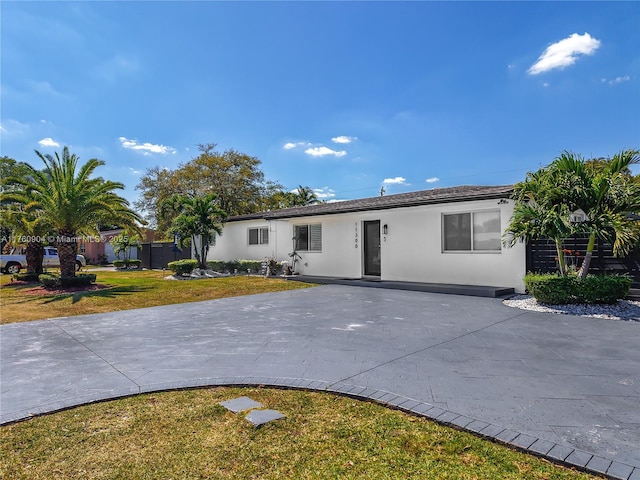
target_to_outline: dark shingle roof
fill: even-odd
[[[406,193],[327,203],[300,207],[295,207],[230,217],[228,222],[254,219],[264,219],[271,220],[320,215],[326,215],[416,206],[423,205],[489,199],[508,198],[513,191],[513,185],[504,185],[502,186],[462,186],[432,189]]]

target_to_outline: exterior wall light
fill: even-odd
[[[386,235],[388,234],[388,226],[389,225],[385,224],[383,226],[383,234]]]

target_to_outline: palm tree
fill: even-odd
[[[304,206],[313,205],[318,203],[318,199],[316,194],[310,187],[306,187],[299,185],[295,194],[294,202],[296,206]]]
[[[558,263],[558,268],[561,275],[567,275],[567,270],[564,258],[563,243],[574,231],[569,220],[571,211],[563,201],[562,191],[558,188],[557,177],[557,172],[548,166],[535,172],[529,172],[525,181],[515,185],[513,198],[516,202],[512,216],[503,236],[503,244],[508,247],[512,247],[518,241],[526,241],[534,239],[549,238],[553,240],[556,248]]]
[[[14,237],[19,240],[25,239],[19,243],[26,243],[26,247],[25,254],[27,266],[27,273],[38,275],[43,273],[44,239],[48,236],[49,228],[45,217],[36,213],[30,212],[26,212],[22,209],[15,209],[11,208],[3,211],[3,222],[10,226]]]
[[[640,150],[627,150],[614,155],[613,159],[594,162],[585,162],[581,157],[570,152],[565,152],[551,164],[559,173],[560,183],[566,195],[566,202],[572,210],[582,210],[587,218],[577,229],[589,235],[588,245],[583,263],[579,273],[580,278],[587,277],[596,239],[613,242],[613,251],[616,256],[626,255],[640,239],[640,222],[632,217],[640,214],[640,183],[630,175],[629,165],[640,163]]]
[[[222,234],[222,225],[228,215],[217,206],[217,196],[213,194],[208,194],[203,196],[175,195],[164,201],[161,207],[161,215],[171,212],[177,213],[173,220],[169,232],[179,236],[179,243],[181,247],[190,244],[194,246],[194,253],[200,269],[206,269],[206,263],[209,247],[216,234]]]
[[[90,178],[97,167],[104,165],[104,161],[93,158],[79,168],[76,154],[70,154],[68,148],[64,147],[61,157],[56,151],[55,156],[48,154],[44,155],[36,150],[36,155],[45,163],[45,170],[39,171],[29,166],[30,181],[24,179],[19,182],[21,188],[6,195],[7,199],[23,203],[25,212],[33,212],[45,218],[47,223],[55,233],[60,265],[61,277],[75,277],[78,235],[97,233],[98,223],[108,223],[130,228],[135,231],[139,231],[139,223],[144,223],[140,216],[129,208],[128,201],[117,195],[113,190],[124,189],[123,183],[105,180],[100,177]]]

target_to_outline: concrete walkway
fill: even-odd
[[[264,384],[331,391],[381,402],[487,436],[562,463],[624,479],[640,479],[640,323],[527,312],[507,307],[498,299],[332,285],[308,289],[144,309],[5,325],[0,327],[0,423],[7,423],[79,404],[143,392],[195,386]]]

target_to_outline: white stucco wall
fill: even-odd
[[[210,247],[207,259],[211,261],[216,260],[230,261],[243,259],[256,260],[262,260],[266,258],[273,258],[280,261],[289,259],[288,255],[292,250],[292,227],[288,221],[268,221],[260,219],[256,220],[249,220],[229,222],[224,225],[222,235],[217,236],[215,244]],[[248,228],[269,228],[269,243],[265,245],[249,245],[248,236]]]
[[[254,220],[227,223],[221,236],[209,253],[209,260],[262,259],[266,257],[289,261],[288,253],[293,250],[293,225],[322,224],[322,251],[299,252],[302,258],[297,265],[297,272],[308,275],[360,278],[363,274],[363,222],[379,220],[381,225],[388,225],[388,235],[381,234],[381,280],[387,280],[513,287],[519,292],[524,292],[523,280],[526,260],[525,245],[520,243],[510,249],[503,247],[500,252],[442,252],[442,214],[499,210],[502,232],[506,227],[513,211],[513,202],[501,203],[497,200],[473,201],[333,215],[305,217],[274,221]],[[248,245],[248,228],[270,226],[269,245]]]

